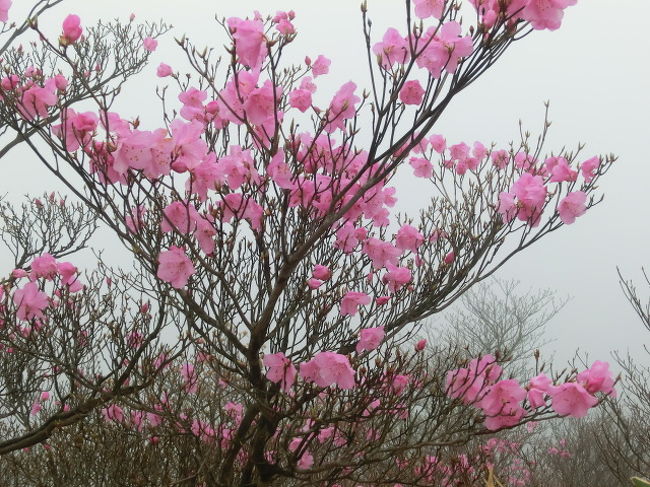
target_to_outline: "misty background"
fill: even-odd
[[[555,340],[541,349],[547,357],[555,351],[556,363],[572,359],[577,348],[592,359],[611,360],[610,351],[617,350],[648,362],[642,346],[650,343],[650,335],[641,324],[619,288],[616,265],[627,278],[636,280],[645,297],[640,266],[650,264],[648,249],[650,237],[647,208],[650,201],[648,147],[650,140],[650,44],[646,33],[650,4],[639,0],[583,0],[566,10],[562,28],[555,32],[539,31],[514,44],[498,63],[479,80],[455,98],[433,132],[445,135],[449,144],[478,141],[506,148],[509,141],[519,139],[519,121],[536,136],[543,126],[544,102],[549,99],[551,127],[545,152],[586,144],[581,161],[597,154],[614,153],[620,158],[599,187],[606,199],[570,226],[565,226],[513,258],[496,274],[499,278],[520,280],[522,290],[548,288],[572,299],[547,327],[547,339]],[[117,17],[126,22],[133,11],[137,22],[165,20],[175,28],[163,37],[142,74],[128,82],[121,98],[114,108],[125,118],[140,117],[144,130],[159,127],[161,110],[154,87],[170,85],[169,100],[176,92],[174,81],[154,77],[160,61],[182,72],[190,72],[174,39],[185,34],[195,43],[222,50],[227,38],[213,17],[248,16],[258,9],[263,15],[293,9],[298,36],[287,52],[297,64],[308,54],[313,60],[321,53],[333,60],[329,74],[318,79],[319,96],[330,97],[342,83],[353,79],[360,89],[369,86],[359,0],[332,0],[321,2],[292,0],[184,1],[110,1],[66,0],[40,18],[40,26],[55,38],[66,15],[74,12],[82,18],[82,26]],[[23,195],[64,189],[24,146],[16,148],[1,161],[0,194],[17,203]],[[405,32],[404,2],[400,0],[368,0],[369,15],[373,22],[374,42],[379,41],[389,25]],[[414,214],[428,202],[427,185],[410,177],[396,180],[398,203],[396,210]],[[15,0],[9,18],[22,18],[32,1]],[[11,272],[11,257],[4,248],[0,252],[0,273]],[[105,255],[118,261],[128,254],[108,246]],[[94,244],[101,249],[102,242],[96,238]]]

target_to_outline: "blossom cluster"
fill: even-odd
[[[449,371],[446,380],[448,396],[459,399],[466,404],[471,404],[480,409],[485,415],[485,426],[492,431],[518,424],[525,415],[527,410],[533,410],[549,407],[561,416],[584,417],[590,409],[598,404],[596,393],[615,395],[614,382],[607,362],[595,361],[589,369],[581,372],[573,379],[560,384],[554,384],[551,378],[542,373],[531,379],[525,388],[516,379],[501,379],[504,370],[498,365],[494,356],[486,355],[472,360],[465,367]]]
[[[12,273],[12,278],[17,281],[27,279],[25,283],[13,290],[11,296],[16,309],[16,317],[23,322],[29,322],[33,325],[22,327],[22,333],[28,335],[33,330],[37,331],[44,325],[46,320],[44,313],[47,307],[58,305],[53,296],[61,296],[62,291],[70,293],[76,293],[83,289],[76,266],[69,262],[60,262],[47,252],[33,259],[28,269],[15,269]],[[49,280],[53,287],[46,292],[45,285]],[[4,288],[0,288],[0,299],[5,292]]]
[[[305,381],[314,383],[319,387],[323,388],[335,385],[342,389],[351,389],[355,387],[355,371],[351,366],[347,356],[339,353],[326,351],[317,353],[311,360],[300,364],[300,375]],[[263,361],[268,370],[266,376],[271,382],[280,383],[283,390],[288,393],[292,388],[296,380],[297,370],[295,366],[282,352],[272,354],[265,354]],[[359,340],[356,346],[357,353],[374,350],[379,347],[385,336],[383,327],[361,329],[359,333]]]

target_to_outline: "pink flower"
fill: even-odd
[[[494,356],[489,354],[477,359],[472,359],[466,367],[448,371],[446,379],[447,395],[453,398],[460,398],[467,404],[475,402],[483,396],[491,384],[498,380],[502,373],[502,368],[497,364]]]
[[[440,19],[443,13],[445,4],[445,0],[414,0],[415,12],[416,16],[422,19],[427,18],[432,16],[438,19]]]
[[[309,469],[313,464],[313,457],[309,451],[303,448],[299,458],[298,457],[297,467],[300,469]],[[295,437],[289,444],[288,447],[289,451],[294,452],[300,448],[303,442],[303,439],[299,437]]]
[[[196,223],[197,223],[196,229],[193,234],[202,250],[206,255],[210,255],[214,252],[215,244],[214,237],[217,233],[217,232],[212,223],[205,217],[199,216]]]
[[[61,91],[65,91],[69,83],[66,77],[60,74],[58,74],[54,76],[54,83],[57,90]],[[85,112],[86,115],[90,113],[91,112]]]
[[[259,230],[261,227],[264,210],[256,201],[251,198],[247,198],[239,193],[230,193],[223,198],[219,205],[222,209],[223,214],[222,219],[224,222],[228,222],[234,217],[248,220],[253,230]]]
[[[311,66],[314,77],[318,77],[318,76],[326,74],[329,72],[329,68],[331,64],[331,60],[320,54]]]
[[[16,74],[12,74],[5,77],[0,80],[0,85],[4,90],[9,91],[16,89],[20,83],[20,79]]]
[[[365,350],[372,351],[378,347],[385,336],[384,327],[380,325],[380,327],[361,329],[359,333],[359,340],[356,345],[356,352],[360,353]]]
[[[390,69],[395,63],[404,64],[410,59],[410,54],[407,40],[403,38],[395,28],[389,28],[384,35],[382,42],[376,43],[373,47],[373,53],[376,54],[379,59],[380,65],[385,69]]]
[[[201,138],[204,130],[204,126],[200,121],[194,120],[187,122],[177,119],[170,124],[171,132],[171,143],[173,147],[172,151],[175,157],[172,167],[176,172],[183,172],[187,170],[191,170],[198,166],[207,155],[208,150],[207,145]]]
[[[450,147],[449,148],[450,155],[452,159],[457,160],[464,160],[468,158],[470,154],[470,147],[466,143],[462,142],[461,143],[455,144]]]
[[[402,102],[407,105],[418,105],[422,102],[425,92],[423,88],[418,80],[410,80],[405,83],[400,91],[399,97]]]
[[[143,341],[143,336],[140,332],[134,331],[132,331],[126,335],[126,339],[127,345],[131,348],[136,349],[140,347],[142,345]]]
[[[577,171],[571,169],[567,160],[562,157],[548,157],[545,162],[545,168],[551,175],[550,182],[556,182],[575,181],[577,177]]]
[[[387,266],[388,264],[397,265],[400,254],[401,255],[402,251],[391,243],[373,237],[366,241],[363,247],[363,251],[372,261],[374,269],[380,269]]]
[[[185,234],[192,232],[196,227],[196,223],[199,218],[199,215],[193,204],[187,202],[175,201],[163,209],[163,217],[161,223],[161,231],[167,233],[167,232],[176,231]]]
[[[52,127],[53,133],[62,139],[65,139],[66,149],[71,152],[76,150],[81,146],[86,147],[90,144],[99,120],[96,114],[92,112],[78,113],[71,109],[64,109],[61,114],[62,123]]]
[[[182,364],[180,370],[180,374],[184,381],[184,390],[189,394],[196,394],[198,391],[198,379],[194,364],[187,362]]]
[[[107,407],[100,410],[105,422],[106,421],[121,422],[125,421],[124,420],[124,414],[122,408],[114,404],[112,404]]]
[[[531,379],[529,383],[527,398],[529,403],[532,408],[538,408],[546,405],[546,397],[553,389],[552,380],[544,374],[539,374],[539,375]]]
[[[307,280],[307,286],[311,289],[316,289],[320,287],[323,283],[323,281],[313,278],[311,278]]]
[[[119,147],[117,151],[112,153],[113,159],[112,169],[119,175],[125,174],[129,169],[140,170],[149,178],[156,178],[170,173],[170,155],[172,148],[169,141],[166,137],[166,131],[162,129],[154,132],[136,130],[119,136]]]
[[[305,90],[313,94],[317,91],[317,87],[310,76],[306,76],[304,77],[303,77],[299,86],[300,89]]]
[[[541,176],[532,174],[525,172],[520,177],[512,186],[509,193],[502,192],[499,197],[500,202],[498,211],[500,212],[505,221],[511,221],[516,215],[519,220],[529,222],[533,227],[539,224],[546,199],[547,191]]]
[[[480,142],[479,141],[475,141],[473,145],[472,153],[473,157],[480,160],[485,158],[486,157],[488,152],[486,147]]]
[[[320,352],[311,360],[300,365],[300,374],[303,379],[314,382],[320,387],[327,387],[335,383],[340,389],[352,389],[355,385],[355,373],[351,366],[347,357],[343,355],[333,352]]]
[[[237,145],[231,145],[229,149],[229,155],[221,157],[217,164],[218,176],[221,181],[227,181],[228,185],[231,189],[238,189],[246,182],[259,184],[261,181],[260,177],[255,168],[255,164],[250,149],[243,150]]]
[[[492,27],[495,23],[500,13],[505,14],[506,17],[511,17],[520,11],[529,0],[509,0],[506,2],[502,2],[499,0],[469,0],[472,5],[476,8],[480,16],[480,22],[488,27]]]
[[[32,405],[30,413],[32,416],[36,416],[42,409],[42,405],[38,402],[34,402]]]
[[[418,249],[424,242],[424,237],[419,230],[412,226],[407,224],[401,226],[396,235],[395,242],[396,247],[403,251],[409,250],[414,253],[417,253]]]
[[[43,310],[48,306],[49,302],[47,295],[43,292],[40,291],[36,282],[29,282],[22,288],[15,291],[13,298],[14,303],[18,306],[16,316],[21,320],[30,320],[35,318],[44,319]]]
[[[312,273],[312,274],[314,278],[324,281],[330,279],[331,275],[331,270],[326,266],[320,264],[316,264]]]
[[[232,17],[226,20],[235,42],[235,50],[238,62],[244,65],[254,68],[260,66],[267,53],[266,40],[264,36],[264,26],[260,20],[244,20]]]
[[[480,402],[479,406],[486,414],[491,415],[501,414],[505,405],[512,403],[517,403],[523,400],[526,396],[526,392],[515,379],[509,379],[507,380],[501,380],[494,384]]]
[[[563,9],[569,6],[577,4],[577,0],[529,0],[520,15],[525,20],[530,22],[534,29],[544,29],[555,30],[560,27],[563,16]]]
[[[334,247],[341,250],[345,253],[350,254],[358,246],[359,242],[366,238],[367,232],[365,228],[356,228],[353,223],[348,222],[336,231],[336,240],[334,244]]]
[[[333,436],[335,431],[335,427],[331,426],[327,427],[320,430],[318,436],[318,442],[323,443]]]
[[[0,21],[6,23],[8,20],[8,11],[12,4],[12,0],[0,0]]]
[[[276,87],[274,95],[273,85],[270,80],[266,80],[262,86],[251,91],[244,103],[244,107],[247,120],[254,125],[261,125],[269,119],[274,117],[276,111],[275,106],[275,98],[279,99],[281,95],[281,89]]]
[[[590,393],[602,392],[611,395],[615,395],[614,382],[611,371],[609,369],[609,363],[601,361],[595,361],[590,368],[578,374],[577,379],[580,384]]]
[[[202,120],[205,114],[204,102],[207,97],[207,92],[203,90],[200,90],[194,87],[190,87],[185,91],[180,93],[178,97],[179,100],[183,105],[180,112],[181,117],[189,121],[194,120]]]
[[[266,376],[271,382],[280,383],[282,388],[285,392],[289,392],[293,385],[294,384],[297,372],[295,367],[289,359],[281,352],[273,354],[265,354],[263,360],[263,364],[268,368]]]
[[[341,86],[335,95],[331,102],[327,112],[328,115],[327,120],[328,122],[325,128],[326,131],[331,132],[337,129],[345,130],[345,121],[355,116],[356,112],[356,105],[361,99],[354,94],[357,85],[351,81]]]
[[[504,169],[507,165],[509,161],[510,156],[507,151],[502,149],[503,150],[497,150],[491,153],[491,159],[494,166],[500,169]]]
[[[272,157],[271,161],[266,168],[266,173],[281,189],[294,189],[296,185],[293,181],[294,176],[289,167],[284,160],[284,151],[279,151]]]
[[[437,134],[433,134],[429,139],[429,143],[430,142],[433,149],[437,152],[441,154],[445,151],[446,147],[446,142],[445,138],[441,135]]]
[[[53,256],[48,253],[45,253],[40,256],[36,258],[32,261],[31,266],[33,277],[38,278],[44,278],[50,280],[54,278],[58,273],[57,264],[56,260]]]
[[[224,410],[234,419],[236,423],[239,423],[243,417],[243,412],[244,406],[240,403],[229,401],[224,406]]]
[[[412,157],[409,159],[409,163],[414,170],[414,176],[424,178],[431,178],[433,174],[433,166],[430,161],[424,158],[416,157]]]
[[[69,262],[62,262],[57,264],[57,271],[61,277],[61,281],[64,285],[68,286],[70,292],[74,293],[82,289],[83,286],[78,278],[78,270],[76,266]]]
[[[341,301],[340,314],[343,316],[351,315],[352,316],[356,314],[358,310],[358,306],[363,305],[367,305],[371,303],[371,298],[366,293],[350,291],[345,294]]]
[[[552,407],[558,414],[577,418],[586,416],[589,408],[593,407],[598,403],[597,399],[586,390],[582,385],[570,382],[563,384],[555,388],[551,393],[552,399]]]
[[[63,34],[61,38],[63,44],[71,44],[77,41],[81,37],[83,30],[80,25],[80,17],[74,14],[70,14],[64,19],[63,26]]]
[[[520,151],[515,155],[514,159],[516,168],[521,170],[530,171],[534,170],[535,166],[537,162],[531,154],[527,154],[526,152]]]
[[[444,24],[441,28],[435,27],[431,27],[420,39],[421,44],[426,46],[416,61],[418,67],[427,69],[434,78],[440,78],[443,67],[447,73],[452,74],[456,71],[461,58],[471,55],[473,49],[472,40],[470,36],[461,37],[462,29],[460,24],[455,21],[451,21]]]
[[[416,352],[417,352],[423,351],[427,344],[427,340],[425,339],[421,339],[416,343],[415,348]]]
[[[165,77],[170,76],[173,72],[172,67],[164,63],[160,63],[157,69],[156,73],[158,77]]]
[[[18,279],[29,276],[29,273],[23,269],[14,269],[11,274],[14,278]],[[2,297],[4,290],[3,288],[0,288],[0,297]]]
[[[512,190],[519,201],[523,204],[526,209],[525,214],[526,219],[534,213],[540,211],[545,201],[547,191],[540,176],[534,176],[529,173],[523,173],[520,177],[513,185]]]
[[[388,285],[389,290],[394,293],[410,282],[412,277],[410,269],[406,267],[398,267],[388,263],[386,267],[388,271],[382,278],[383,282]]]
[[[49,79],[43,87],[35,85],[25,91],[22,96],[18,109],[22,116],[28,120],[32,120],[37,117],[48,117],[48,107],[54,106],[58,100],[56,92],[56,87],[54,79]]]
[[[309,451],[305,451],[301,456],[297,464],[297,468],[305,470],[311,468],[313,465],[314,459],[313,461],[313,456]]]
[[[518,209],[516,205],[515,199],[515,195],[511,193],[505,192],[501,192],[499,195],[499,200],[498,211],[505,222],[509,222],[513,220],[518,213]]]
[[[401,394],[408,385],[411,378],[407,375],[403,375],[399,374],[393,378],[392,387],[397,394]]]
[[[486,413],[485,425],[488,429],[493,430],[516,425],[525,413],[520,403],[526,396],[526,391],[521,387],[517,381],[513,379],[502,380],[493,385],[481,400],[478,406]]]
[[[192,262],[182,249],[173,245],[168,251],[161,252],[159,256],[159,266],[157,276],[162,280],[171,284],[175,288],[179,289],[186,286],[190,276],[196,272]]]
[[[361,414],[362,417],[370,417],[373,411],[378,408],[381,404],[381,402],[379,399],[375,399],[368,404],[366,408]]]
[[[600,158],[596,156],[583,162],[580,166],[581,173],[586,182],[591,182],[595,176],[597,170],[600,164]]]
[[[224,121],[229,121],[238,124],[243,124],[243,101],[246,97],[257,85],[259,74],[257,71],[240,71],[236,79],[231,79],[227,82],[225,87],[220,93],[221,99],[217,101],[218,111],[220,118],[224,120],[219,124],[219,129]]]
[[[282,35],[287,35],[295,33],[295,29],[291,21],[295,17],[295,13],[292,11],[288,12],[278,11],[271,21],[276,24],[276,28]]]
[[[310,91],[303,89],[295,89],[289,93],[289,103],[291,107],[296,108],[302,112],[304,112],[311,107],[312,103],[312,94]]]
[[[563,223],[568,224],[574,223],[577,217],[582,216],[586,211],[586,207],[585,203],[588,195],[581,191],[567,193],[567,196],[562,199],[558,205],[558,213]]]
[[[159,42],[151,37],[146,37],[143,41],[143,45],[144,49],[150,52],[152,52],[156,50],[158,43]]]

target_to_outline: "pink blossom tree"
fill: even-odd
[[[489,69],[511,45],[535,30],[558,28],[569,1],[406,1],[402,25],[375,38],[365,3],[362,8],[370,84],[365,90],[350,80],[329,94],[320,82],[336,65],[323,54],[294,66],[285,64],[283,54],[298,37],[295,12],[222,20],[228,44],[223,57],[196,47],[185,36],[177,41],[193,75],[185,77],[168,65],[159,65],[158,74],[174,86],[159,92],[165,114],[160,124],[120,115],[110,109],[124,80],[141,70],[166,26],[110,23],[90,29],[75,15],[66,16],[58,40],[49,40],[33,17],[23,27],[6,26],[10,41],[4,48],[5,72],[0,82],[0,121],[14,137],[3,150],[23,141],[46,170],[63,183],[79,203],[33,201],[24,211],[35,216],[33,226],[59,224],[72,241],[65,245],[48,232],[36,243],[17,226],[6,233],[16,239],[15,269],[2,288],[0,358],[13,373],[11,390],[0,389],[0,412],[5,419],[0,455],[56,439],[63,427],[76,425],[95,410],[103,422],[144,435],[155,446],[163,435],[190,438],[201,452],[186,474],[198,485],[269,485],[277,481],[299,485],[392,485],[404,481],[417,486],[483,474],[468,458],[442,458],[443,449],[489,432],[560,416],[582,416],[612,391],[612,379],[601,365],[522,383],[508,377],[497,357],[487,355],[460,363],[454,351],[405,346],[420,322],[443,309],[518,253],[565,224],[572,224],[601,200],[595,189],[615,158],[582,156],[582,148],[543,155],[547,121],[538,140],[525,135],[505,149],[478,142],[449,141],[434,132],[437,122],[459,94]],[[64,258],[86,244],[69,211],[95,218],[134,257],[131,270],[110,270],[100,259],[98,269],[85,275]],[[432,201],[419,215],[392,215],[399,191],[392,184],[403,169],[429,181]],[[11,44],[29,28],[40,38],[31,51]],[[69,216],[47,218],[52,210]]]

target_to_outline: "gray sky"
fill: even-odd
[[[500,273],[499,277],[520,279],[525,287],[551,288],[574,298],[549,326],[548,337],[559,339],[547,349],[558,351],[558,359],[568,359],[577,347],[590,353],[591,358],[608,358],[610,350],[630,351],[639,357],[643,343],[650,343],[650,334],[643,329],[618,287],[616,265],[628,276],[640,280],[640,266],[648,264],[647,245],[650,235],[646,209],[650,201],[646,144],[650,141],[650,64],[648,60],[650,45],[646,32],[650,3],[640,0],[583,0],[567,9],[561,30],[536,32],[512,47],[498,65],[454,100],[436,131],[452,142],[480,140],[487,145],[493,141],[504,146],[509,140],[518,138],[518,119],[534,133],[542,125],[545,99],[551,102],[550,118],[553,122],[547,149],[586,143],[585,156],[614,152],[620,159],[600,184],[606,200],[581,218],[514,258]],[[139,20],[164,18],[173,24],[176,29],[162,40],[145,75],[131,83],[119,108],[125,118],[142,113],[144,126],[152,128],[160,113],[153,90],[155,67],[162,61],[176,67],[182,59],[172,37],[186,33],[196,43],[221,47],[225,41],[219,26],[212,20],[213,14],[244,17],[256,9],[264,14],[294,8],[299,36],[292,49],[298,61],[305,55],[325,54],[333,60],[328,82],[331,90],[351,79],[363,87],[367,75],[363,59],[359,0],[299,1],[223,1],[185,0],[181,2],[164,0],[110,1],[67,0],[48,15],[55,35],[62,19],[70,12],[80,15],[84,24],[117,17],[124,19],[133,11]],[[58,186],[26,150],[15,150],[3,162],[0,192],[14,199],[25,192],[36,193]],[[394,26],[403,31],[402,0],[368,0],[377,38],[397,18]],[[398,187],[400,209],[414,211],[426,201]],[[0,254],[0,271],[7,272],[9,264],[7,257]],[[18,0],[12,16],[32,2]]]

